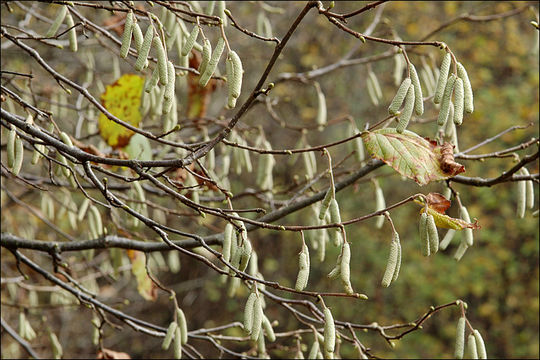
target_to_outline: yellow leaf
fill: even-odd
[[[157,297],[157,293],[155,285],[149,277],[146,271],[145,262],[145,253],[133,250],[128,250],[128,257],[130,258],[132,265],[132,273],[136,278],[138,286],[137,287],[139,294],[145,299],[151,301],[155,301]]]
[[[141,104],[141,98],[144,82],[144,78],[140,76],[132,74],[125,74],[114,83],[106,87],[106,91],[101,96],[101,101],[103,106],[112,114],[122,120],[134,126],[138,126],[141,120],[141,114],[139,109]],[[114,148],[123,147],[127,145],[134,132],[110,120],[101,112],[98,122],[100,133],[102,137],[108,144]]]

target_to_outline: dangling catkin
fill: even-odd
[[[183,45],[181,53],[182,56],[187,56],[191,51],[194,45],[199,33],[199,26],[196,24],[192,30],[189,36]]]
[[[447,118],[449,122],[448,116],[451,99],[455,83],[456,77],[454,74],[451,74],[446,83],[446,86],[442,100],[437,122],[437,125],[443,126]],[[456,111],[454,104],[454,115]]]
[[[70,29],[68,34],[69,38],[70,49],[72,52],[76,52],[78,48],[77,39],[76,27],[75,26],[74,21],[70,13],[69,12],[66,16],[66,24]]]
[[[255,293],[256,292],[251,292],[246,303],[244,310],[244,329],[249,335],[250,333],[251,335],[253,322],[254,308],[255,301],[257,297]]]
[[[410,85],[406,96],[405,103],[403,110],[399,117],[399,121],[395,131],[402,134],[408,124],[412,115],[413,110],[415,106],[415,87]]]
[[[255,341],[258,339],[259,335],[261,332],[262,327],[263,307],[262,309],[261,295],[257,295],[253,306],[254,308],[252,326],[251,339]]]
[[[449,229],[445,235],[442,241],[440,242],[439,247],[441,250],[445,250],[453,238],[456,232],[457,231],[453,229]]]
[[[468,228],[464,229],[464,239],[467,246],[472,246],[474,241],[473,237],[473,233],[472,229]],[[465,221],[469,223],[471,222],[470,217],[467,208],[463,205],[460,209],[461,218]]]
[[[451,57],[450,53],[446,53],[444,58],[441,64],[440,70],[434,97],[432,101],[436,104],[439,104],[443,97],[445,90],[449,71],[451,63]]]
[[[427,224],[426,222],[427,227],[429,240],[430,254],[434,254],[438,252],[439,244],[439,238],[437,229],[434,218],[432,215],[428,215],[427,218]]]
[[[17,134],[13,126],[10,131],[8,136],[7,147],[7,152],[8,168],[12,168],[14,163],[15,157],[15,146],[16,138],[18,138]]]
[[[234,51],[230,51],[228,58],[230,58],[232,63],[232,70],[233,75],[231,83],[231,89],[229,90],[231,94],[234,98],[238,98],[240,96],[242,83],[243,73],[243,68],[241,60],[237,53]]]
[[[411,63],[410,62],[409,67],[412,84],[414,87],[414,95],[415,93],[414,105],[415,113],[419,116],[423,114],[424,110],[423,100],[423,96],[419,78],[416,70],[413,64]]]
[[[176,322],[171,322],[167,330],[166,336],[165,337],[162,343],[162,348],[163,350],[167,350],[169,347],[175,333],[176,332],[177,324]]]
[[[517,214],[518,218],[524,218],[525,214],[526,204],[526,188],[527,186],[526,181],[518,181],[517,184],[518,189],[517,194]]]
[[[478,359],[478,355],[476,341],[475,336],[471,333],[468,337],[465,357],[469,359]]]
[[[203,46],[202,59],[200,64],[198,70],[200,74],[203,74],[210,59],[212,52],[211,44],[209,40],[205,38]]]
[[[161,41],[159,37],[157,36],[153,38],[152,43],[158,58],[159,81],[161,85],[167,85],[168,83],[167,72],[168,74],[167,63],[166,55]]]
[[[317,95],[318,101],[318,107],[316,119],[316,123],[318,126],[319,131],[321,131],[326,123],[327,123],[327,112],[326,101],[324,93],[322,91],[319,86],[316,86]]]
[[[152,42],[154,31],[153,27],[150,25],[147,30],[140,48],[138,57],[135,64],[135,68],[137,71],[141,71],[146,63]]]
[[[329,209],[330,213],[330,223],[341,223],[341,220],[339,206],[335,198],[331,200]],[[342,237],[340,228],[329,228],[328,231],[330,238],[333,242],[335,246],[339,246],[342,241]]]
[[[351,255],[350,246],[348,242],[344,240],[342,247],[342,256],[340,266],[340,278],[345,290],[346,294],[353,294],[354,292],[351,284],[350,277],[350,265]]]
[[[465,317],[460,317],[458,321],[456,333],[455,351],[454,356],[458,359],[462,359],[464,354],[465,342],[465,329],[466,321]]]
[[[475,340],[478,353],[478,357],[481,359],[487,359],[487,354],[484,341],[479,331],[475,329],[473,333]]]
[[[309,259],[309,252],[307,247],[304,243],[302,249],[299,255],[299,270],[295,286],[296,290],[300,291],[304,290],[307,285],[308,281],[310,268]]]
[[[383,287],[388,287],[392,281],[395,270],[397,265],[398,257],[398,243],[392,240],[390,247],[390,251],[388,260],[385,272],[381,283]]]
[[[404,79],[399,88],[388,109],[389,114],[392,115],[396,115],[404,100],[408,92],[409,88],[411,85],[411,79],[409,78],[405,78],[407,79]]]
[[[333,353],[335,348],[336,337],[334,320],[331,312],[329,308],[325,306],[324,311],[324,350],[328,353]]]
[[[232,224],[228,223],[225,227],[222,254],[225,261],[229,262],[229,261],[231,257],[231,246],[234,234],[234,227]]]
[[[67,6],[63,5],[61,5],[56,17],[53,23],[47,32],[45,36],[46,37],[51,37],[55,35],[63,21],[68,11],[68,10]]]
[[[534,200],[534,184],[532,180],[528,180],[527,182],[526,180],[526,197],[527,201],[526,202],[528,207],[532,209],[535,205]],[[526,176],[529,176],[530,174],[527,168],[523,167],[521,170],[522,174]]]
[[[17,136],[15,142],[15,149],[13,165],[12,172],[14,176],[18,175],[21,169],[23,161],[24,152],[24,148],[23,143],[20,137]]]
[[[322,201],[321,206],[319,213],[319,219],[323,221],[325,217],[329,207],[332,200],[335,199],[335,190],[334,186],[330,186],[330,187],[327,191],[325,196]]]
[[[225,46],[224,38],[220,37],[213,52],[204,72],[199,79],[199,86],[205,87],[209,81],[215,70],[220,59]]]
[[[463,80],[461,78],[457,78],[455,82],[454,91],[454,105],[455,103],[453,120],[456,125],[461,125],[463,121],[464,98]]]
[[[462,79],[463,83],[464,91],[464,108],[465,112],[470,113],[474,111],[473,97],[473,93],[471,84],[467,73],[463,65],[458,62],[457,69],[458,77]]]
[[[392,282],[394,282],[398,279],[401,263],[401,253],[402,253],[400,241],[398,232],[394,232],[393,235],[393,239],[392,241],[397,243],[398,247],[398,254],[396,267],[392,278]]]
[[[375,192],[376,198],[376,211],[379,211],[385,209],[386,207],[383,191],[382,191],[377,182],[376,189],[376,194]],[[380,215],[377,217],[376,224],[376,228],[378,229],[382,228],[385,219],[384,215]]]
[[[426,212],[423,212],[421,215],[419,230],[420,228],[420,235],[422,246],[422,252],[424,256],[429,256],[430,254],[430,248],[428,231],[427,226],[427,216],[428,216]]]
[[[122,42],[120,52],[120,56],[125,59],[127,57],[129,50],[131,42],[132,35],[133,29],[133,12],[130,10],[127,15],[126,18],[124,26],[124,31],[122,37]]]

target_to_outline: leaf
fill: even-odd
[[[404,131],[401,135],[393,128],[387,128],[369,132],[363,132],[362,137],[366,147],[372,156],[383,161],[397,171],[402,175],[412,179],[420,185],[425,185],[432,181],[442,180],[450,178],[457,174],[465,171],[464,166],[454,162],[453,154],[449,153],[447,149],[452,149],[450,144],[446,143],[441,146],[435,142],[421,137],[410,131]]]
[[[447,209],[451,206],[451,204],[450,200],[446,199],[442,194],[432,192],[427,195],[426,198],[428,206],[434,210],[442,214],[444,214]]]
[[[141,120],[140,106],[144,80],[141,76],[130,74],[125,74],[114,83],[106,87],[106,91],[101,96],[101,103],[110,113],[124,121],[134,126],[138,126]],[[98,124],[101,136],[111,147],[116,148],[123,147],[127,145],[134,132],[110,120],[101,112],[98,120]]]
[[[428,206],[428,214],[432,215],[435,221],[435,224],[440,228],[444,228],[456,230],[461,230],[466,228],[475,229],[480,229],[480,227],[477,223],[477,220],[473,223],[469,223],[461,219],[451,217],[447,215],[441,213]],[[425,211],[425,207],[423,207],[420,212],[422,213]]]
[[[145,255],[143,252],[132,250],[127,251],[129,257],[132,264],[132,273],[136,278],[138,286],[137,287],[139,294],[145,299],[151,301],[155,301],[157,298],[157,290],[155,285],[149,277],[146,271],[145,262]]]

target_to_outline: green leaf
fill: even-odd
[[[465,171],[464,167],[454,161],[452,150],[452,145],[446,143],[441,146],[435,142],[419,136],[413,132],[409,131],[405,131],[400,134],[393,128],[387,128],[369,132],[364,132],[362,135],[366,148],[372,156],[383,161],[389,165],[402,175],[412,179],[420,185],[425,185],[432,181],[442,180],[450,178],[461,172]]]

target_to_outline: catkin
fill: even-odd
[[[379,100],[382,99],[383,94],[382,93],[378,80],[374,72],[370,70],[368,73],[368,78],[371,79],[372,84],[375,91],[376,96]]]
[[[454,74],[451,74],[446,83],[446,86],[441,104],[441,106],[438,117],[437,124],[440,126],[444,125],[446,120],[450,121],[451,119],[448,118],[449,111],[451,99],[455,83],[456,77]],[[455,115],[456,109],[454,104],[454,113]]]
[[[252,330],[253,321],[254,309],[255,299],[256,301],[257,296],[255,292],[251,292],[246,302],[246,304],[244,310],[244,330],[249,334],[251,334]]]
[[[334,320],[331,312],[329,308],[325,306],[324,311],[324,350],[328,353],[333,353],[335,348],[336,337]]]
[[[335,199],[335,190],[334,186],[330,186],[330,187],[327,191],[325,196],[322,201],[321,206],[319,213],[319,219],[323,221],[325,217],[329,207],[332,200]]]
[[[339,206],[335,198],[331,200],[329,209],[330,213],[330,223],[341,223],[341,220]],[[341,232],[340,228],[332,228],[328,230],[330,238],[333,242],[335,246],[339,246],[341,244],[342,240]]]
[[[456,333],[455,351],[454,356],[458,359],[462,359],[464,354],[465,342],[465,329],[466,321],[465,317],[460,317],[458,321]]]
[[[479,331],[475,329],[473,333],[475,340],[478,353],[478,357],[481,359],[487,359],[487,354],[484,341]]]
[[[66,16],[66,24],[70,29],[68,34],[69,38],[70,49],[72,52],[76,52],[78,48],[77,37],[76,28],[74,22],[74,21],[70,13],[69,12]]]
[[[228,23],[227,18],[224,11],[226,6],[226,1],[217,1],[216,8],[216,12],[217,16],[219,16],[223,25],[223,26],[227,26]]]
[[[424,113],[423,96],[419,78],[416,70],[413,64],[409,63],[409,68],[411,76],[412,85],[414,86],[414,108],[416,115],[420,116]]]
[[[398,278],[400,270],[401,263],[401,259],[402,251],[399,236],[400,235],[396,232],[394,232],[393,235],[393,241],[397,242],[398,248],[398,254],[396,267],[392,278],[392,282],[395,282]]]
[[[162,110],[162,115],[169,114],[172,108],[172,104],[176,101],[175,94],[175,82],[176,82],[175,78],[176,76],[174,66],[169,60],[167,63],[168,75],[168,79],[169,81],[166,86],[164,92],[164,100]]]
[[[478,359],[478,355],[476,341],[475,336],[471,333],[468,337],[465,357],[469,359]]]
[[[346,294],[353,294],[355,290],[353,290],[350,279],[350,265],[351,255],[350,246],[348,242],[344,240],[342,250],[342,256],[340,266],[340,278],[345,290]]]
[[[457,65],[457,71],[458,77],[462,79],[463,83],[464,91],[464,109],[466,113],[471,113],[474,111],[473,96],[472,87],[467,73],[463,65],[458,62]]]
[[[440,242],[439,247],[441,250],[445,250],[453,238],[456,232],[457,231],[453,229],[449,229],[445,235],[442,241]]]
[[[535,206],[534,199],[534,184],[532,180],[528,180],[527,182],[526,180],[526,199],[527,207],[531,208],[531,209]],[[530,175],[529,170],[528,172],[527,168],[523,167],[521,170],[523,175],[528,176]]]
[[[316,337],[315,336],[315,340],[312,345],[308,356],[308,359],[317,359],[317,356],[320,350],[320,345]]]
[[[251,338],[252,340],[256,341],[258,338],[262,328],[262,323],[263,311],[261,299],[260,294],[258,297],[257,295],[253,306],[254,308],[252,327]]]
[[[147,82],[145,86],[144,90],[146,93],[150,93],[157,84],[159,79],[159,71],[157,67],[153,70],[151,77]]]
[[[137,71],[141,71],[147,62],[147,58],[151,47],[154,35],[154,28],[150,25],[147,30],[140,48],[138,57],[135,63],[135,68]]]
[[[464,239],[467,246],[472,246],[474,241],[473,240],[473,233],[472,229],[468,228],[464,229]],[[470,217],[467,208],[463,205],[460,209],[461,218],[465,221],[469,223],[471,222]]]
[[[230,89],[229,91],[232,97],[237,98],[240,96],[242,83],[243,73],[243,66],[240,58],[235,51],[230,51],[228,58],[230,58],[232,63],[232,72],[233,76],[231,78]],[[226,78],[229,80],[229,77]]]
[[[252,246],[250,241],[246,238],[244,240],[240,254],[240,258],[239,269],[241,271],[245,271],[249,262],[252,252]]]
[[[120,55],[122,58],[126,58],[128,54],[131,42],[132,35],[133,31],[133,12],[130,10],[127,15],[126,18],[124,26],[124,31],[122,37],[122,42],[120,51]]]
[[[399,243],[396,241],[392,240],[390,247],[390,251],[384,275],[381,283],[383,287],[388,287],[392,281],[398,263]]]
[[[132,26],[132,31],[133,37],[135,41],[136,50],[139,52],[143,42],[143,35],[139,25],[137,24],[139,23],[134,23]]]
[[[98,238],[103,232],[103,228],[102,223],[101,216],[98,209],[93,205],[91,205],[89,209],[90,211],[90,219],[93,219],[94,221],[95,226],[94,233]]]
[[[451,57],[450,53],[446,53],[446,54],[441,64],[440,70],[434,97],[432,101],[436,104],[439,104],[443,97],[445,90],[449,71],[451,63]]]
[[[168,77],[167,61],[165,51],[162,45],[161,39],[157,36],[152,39],[152,44],[156,52],[158,59],[159,80],[161,85],[168,85]]]
[[[263,314],[263,319],[262,324],[268,338],[268,339],[270,342],[274,342],[276,339],[275,333],[271,324],[270,320]]]
[[[205,87],[208,83],[215,70],[220,59],[225,46],[224,38],[220,37],[218,41],[206,68],[204,72],[199,79],[199,86]]]
[[[7,152],[8,168],[12,168],[14,163],[15,157],[15,144],[17,136],[15,129],[12,127],[10,131],[8,137],[7,148]]]
[[[388,109],[389,114],[392,115],[396,115],[402,104],[408,92],[409,88],[411,85],[411,79],[409,78],[405,78],[407,79],[404,79],[399,88]]]
[[[518,181],[517,184],[518,189],[517,198],[517,214],[518,218],[524,218],[525,214],[526,206],[526,181]]]
[[[57,32],[65,17],[68,11],[68,10],[67,6],[63,5],[62,4],[53,23],[47,32],[45,36],[46,37],[50,37],[55,36]]]
[[[302,250],[299,255],[299,270],[295,286],[296,290],[300,291],[304,290],[307,285],[308,281],[310,268],[309,259],[309,252],[307,247],[304,243]]]
[[[467,244],[463,241],[461,241],[459,246],[454,255],[454,259],[457,261],[459,261],[463,256],[468,248]]]
[[[430,254],[434,254],[438,252],[439,244],[439,238],[437,229],[434,218],[432,215],[428,215],[427,218],[427,224],[426,222],[428,233],[430,252]]]
[[[405,99],[405,104],[402,112],[399,117],[399,121],[396,130],[399,133],[403,133],[409,122],[412,115],[413,110],[415,106],[415,87],[410,85]]]
[[[202,59],[200,64],[198,70],[200,74],[203,74],[209,62],[212,52],[211,44],[209,40],[205,38],[203,46]]]
[[[457,78],[455,82],[454,91],[454,113],[453,120],[456,125],[461,125],[463,121],[464,98],[464,86],[462,78]]]
[[[167,330],[167,332],[165,337],[162,343],[162,348],[163,350],[167,350],[169,347],[176,331],[177,327],[177,323],[173,321],[174,322],[171,322]]]
[[[186,344],[188,340],[188,336],[187,323],[185,315],[182,309],[178,308],[177,309],[177,316],[178,328],[180,329],[181,335],[181,342],[182,344]]]
[[[182,50],[181,52],[182,56],[187,56],[191,51],[194,45],[199,33],[199,26],[195,25],[188,37],[183,45]]]
[[[375,191],[376,199],[376,211],[379,211],[385,209],[386,207],[384,196],[382,189],[377,185],[376,186],[376,193]],[[376,228],[378,229],[382,228],[385,219],[384,215],[380,215],[377,217],[376,224]]]
[[[175,331],[174,340],[174,355],[176,359],[180,359],[182,354],[181,331],[179,327],[177,327]]]
[[[21,169],[23,161],[24,152],[24,148],[22,140],[17,135],[15,142],[15,151],[13,165],[12,172],[14,176],[18,175]]]
[[[421,214],[420,224],[419,229],[420,227],[420,235],[422,246],[422,252],[424,256],[429,256],[430,254],[429,237],[427,227],[427,216],[428,216],[426,212],[425,212]]]
[[[85,198],[80,207],[77,216],[77,221],[81,222],[83,219],[90,204],[90,200],[89,198]]]
[[[370,77],[368,77],[368,79],[366,83],[369,96],[372,102],[375,106],[378,106],[379,102],[379,101],[376,94],[373,83]]]
[[[322,91],[318,85],[316,88],[317,92],[318,104],[318,108],[316,118],[316,123],[318,126],[319,130],[322,130],[324,126],[327,122],[327,112],[326,101],[324,93]]]
[[[224,261],[229,262],[229,261],[231,257],[231,246],[233,239],[234,231],[234,227],[232,224],[228,223],[225,227],[224,233],[223,248],[222,253]]]

